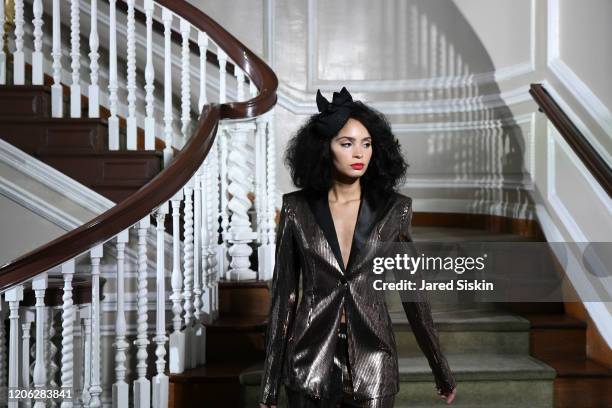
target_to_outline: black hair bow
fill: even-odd
[[[317,91],[316,100],[319,112],[317,120],[315,123],[317,131],[322,135],[329,138],[334,136],[344,125],[347,121],[349,117],[354,103],[352,97],[346,88],[347,87],[343,87],[340,92],[334,92],[331,104],[321,93],[320,90]]]

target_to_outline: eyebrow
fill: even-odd
[[[352,141],[356,140],[356,138],[348,136],[339,136],[338,139],[344,139],[344,138],[348,139]],[[370,136],[366,136],[368,137],[363,138],[363,140],[370,140],[373,138]]]

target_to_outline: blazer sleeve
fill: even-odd
[[[277,228],[276,238],[275,259],[271,291],[271,305],[268,317],[268,322],[265,337],[265,344],[266,356],[260,390],[260,402],[270,405],[277,403],[287,343],[287,336],[294,319],[298,297],[298,291],[300,270],[297,257],[291,218],[291,209],[288,205],[286,195],[283,195],[282,205],[279,224]]]
[[[445,357],[442,352],[439,342],[438,336],[433,322],[430,303],[425,292],[416,290],[415,295],[417,301],[412,302],[406,301],[402,301],[402,305],[418,344],[427,359],[435,379],[438,394],[448,395],[455,387],[456,382]],[[410,197],[402,210],[400,221],[399,242],[413,242],[411,231],[412,209],[412,200]],[[416,256],[416,252],[411,245],[407,245],[408,249],[412,256]],[[417,271],[414,276],[418,276],[419,272]]]

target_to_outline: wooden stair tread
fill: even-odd
[[[213,330],[234,331],[238,332],[243,331],[249,331],[265,329],[267,316],[258,315],[250,316],[249,315],[243,316],[233,316],[222,316],[211,323],[206,323],[207,330]]]
[[[236,381],[238,384],[240,374],[247,368],[253,365],[255,361],[224,361],[222,362],[210,362],[202,366],[191,369],[186,369],[183,373],[177,374],[167,373],[171,382],[187,382],[191,383],[196,382],[219,382]]]
[[[587,327],[586,322],[566,314],[523,314],[523,316],[531,322],[531,328],[545,329],[586,329]]]
[[[232,281],[224,280],[220,280],[218,285],[220,289],[223,288],[268,288],[268,284],[264,281],[253,279],[248,280]]]
[[[564,357],[560,357],[558,358],[550,358],[542,359],[544,362],[552,367],[557,371],[558,377],[608,377],[612,378],[612,369],[590,359],[580,358],[575,358],[575,359]]]
[[[38,117],[0,116],[0,123],[23,123],[29,125],[33,124],[42,125],[50,125],[59,124],[63,125],[70,124],[101,124],[107,126],[108,124],[108,120],[104,118],[91,118],[87,117],[75,118],[69,118],[65,117],[57,118],[47,117],[49,118],[42,117]]]

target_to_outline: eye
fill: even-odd
[[[371,143],[370,142],[366,142],[365,145],[365,146],[369,148],[370,146],[371,148]]]
[[[344,147],[350,147],[351,145],[351,143],[349,142],[344,142],[346,143],[341,143],[341,146]]]

